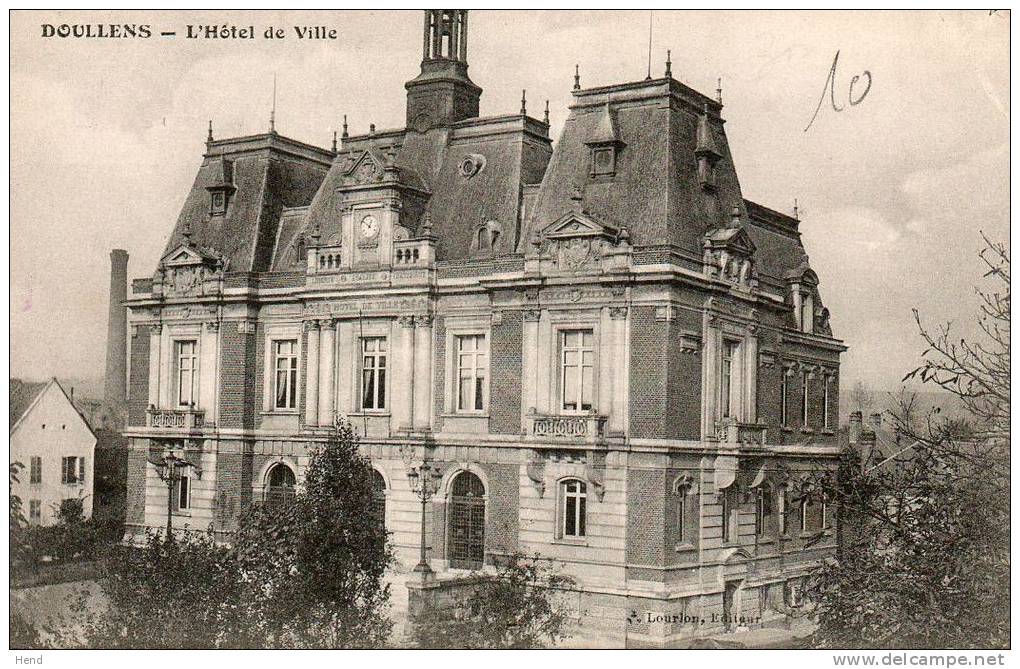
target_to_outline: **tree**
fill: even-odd
[[[392,626],[385,614],[390,587],[382,581],[385,571],[394,562],[385,529],[371,510],[374,499],[374,474],[370,463],[358,450],[358,438],[349,422],[338,418],[328,442],[313,451],[302,488],[291,503],[280,506],[255,508],[243,521],[235,539],[235,549],[245,589],[245,605],[249,618],[259,624],[252,632],[253,640],[268,647],[305,648],[379,647],[386,643]]]
[[[877,648],[980,648],[1009,646],[1009,334],[1010,298],[1008,250],[987,240],[981,257],[997,289],[978,290],[982,310],[978,323],[983,336],[977,340],[955,339],[948,324],[930,331],[914,311],[925,348],[922,364],[904,377],[935,385],[957,396],[966,408],[966,418],[944,418],[937,409],[919,417],[911,400],[890,413],[897,439],[881,462],[865,461],[857,451],[844,452],[838,474],[823,481],[825,494],[838,504],[841,538],[839,555],[814,573],[811,589],[819,625],[814,641],[819,646]]]
[[[556,573],[538,556],[529,559],[520,553],[514,553],[502,564],[495,576],[478,576],[479,582],[468,595],[460,597],[453,606],[447,608],[448,616],[437,610],[414,625],[413,634],[419,646],[426,648],[481,649],[515,649],[538,648],[556,643],[567,637],[568,609],[556,597],[556,591],[573,588],[574,581],[569,577]]]
[[[110,563],[103,589],[110,605],[97,615],[83,591],[69,604],[73,619],[51,624],[60,647],[145,648],[330,648],[379,647],[386,643],[392,625],[385,614],[390,592],[382,577],[393,559],[385,531],[370,512],[373,500],[373,473],[369,461],[358,452],[358,440],[349,423],[339,420],[326,444],[313,450],[302,487],[293,501],[257,506],[244,515],[230,546],[217,543],[204,532],[184,532],[169,538],[150,533],[144,549],[120,547]]]
[[[854,383],[849,396],[850,406],[850,411],[856,411],[861,413],[862,417],[867,417],[871,412],[873,404],[873,393],[860,379]]]

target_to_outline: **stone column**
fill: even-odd
[[[548,318],[540,319],[538,323],[536,374],[536,394],[537,414],[559,414],[559,389],[554,386],[559,373],[555,369],[560,363],[558,356],[559,345],[555,338],[557,336]]]
[[[320,333],[318,321],[313,320],[304,322],[304,327],[307,334],[307,344],[305,378],[306,385],[305,398],[305,412],[304,423],[309,426],[318,425],[319,379],[319,341]]]
[[[705,321],[703,342],[702,397],[702,438],[716,435],[715,425],[718,391],[718,366],[720,330],[717,316],[710,314],[705,314]]]
[[[533,409],[537,409],[538,404],[537,395],[538,380],[537,375],[537,352],[540,311],[536,309],[530,309],[523,312],[522,377],[522,429],[524,429],[524,418]]]
[[[743,404],[741,416],[744,422],[753,423],[757,422],[757,378],[758,356],[758,327],[755,323],[747,326],[748,334],[745,339],[744,344],[743,368],[742,372],[743,396]]]
[[[160,374],[162,366],[161,348],[162,330],[162,325],[157,323],[150,326],[149,377],[148,404],[158,407],[162,407],[161,392]]]
[[[393,381],[396,385],[392,392],[393,400],[393,416],[397,431],[411,430],[414,426],[415,387],[416,381],[421,382],[416,378],[415,359],[415,317],[408,315],[399,317],[399,338],[396,348],[396,369],[390,373],[394,373]]]
[[[336,321],[331,318],[320,322],[321,333],[320,340],[320,346],[318,421],[320,425],[331,425],[335,406],[334,396],[335,380],[335,343]]]
[[[612,408],[610,413],[609,430],[615,432],[624,432],[627,409],[627,401],[626,392],[629,363],[627,359],[626,330],[628,311],[628,307],[610,307],[611,338],[612,346],[610,350],[613,362],[612,368],[613,382]]]
[[[216,390],[218,386],[217,370],[219,321],[211,321],[206,323],[201,336],[199,373],[200,377],[198,408],[205,410],[205,421],[215,424],[216,416]]]
[[[432,409],[431,405],[432,375],[431,371],[432,339],[432,315],[427,315],[415,316],[414,374],[413,403],[413,425],[416,430],[430,430]]]

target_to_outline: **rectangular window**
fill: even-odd
[[[685,496],[684,491],[681,491],[677,498],[676,507],[676,516],[677,538],[678,543],[683,543],[686,541],[685,520]]]
[[[561,332],[561,409],[566,412],[580,413],[591,412],[594,408],[594,378],[595,364],[594,335],[593,330],[573,330]]]
[[[821,504],[821,525],[822,529],[828,529],[829,527],[828,506],[827,502],[823,500]]]
[[[486,340],[484,335],[464,335],[456,337],[457,401],[457,411],[464,412],[482,411],[485,407],[485,385],[487,374],[487,363]]]
[[[174,488],[174,494],[172,500],[174,511],[186,510],[190,508],[190,478],[186,475],[178,475]]]
[[[808,529],[808,522],[809,500],[805,498],[801,500],[800,507],[800,531],[805,533]]]
[[[31,524],[39,524],[41,520],[41,500],[30,500],[29,507],[29,520]]]
[[[788,377],[784,370],[784,372],[781,378],[780,396],[781,402],[781,424],[783,427],[787,427],[789,423],[789,418],[788,381]]]
[[[756,535],[763,536],[767,533],[768,525],[768,520],[772,513],[772,505],[771,494],[760,487],[757,492],[756,503]]]
[[[42,460],[40,456],[31,456],[30,463],[30,484],[39,484],[42,480]]]
[[[368,410],[381,410],[386,408],[386,390],[387,340],[383,337],[368,337],[362,339],[362,362],[361,366],[362,400],[362,408]]]
[[[721,378],[721,394],[720,399],[723,418],[733,416],[733,364],[738,344],[734,342],[723,342]]]
[[[823,383],[823,425],[825,429],[829,429],[831,427],[830,422],[830,409],[829,405],[830,397],[830,387],[831,377],[825,375]]]
[[[787,491],[784,489],[778,493],[778,510],[779,532],[780,535],[785,535],[787,532],[787,520],[786,515],[788,507],[787,501]]]
[[[178,406],[195,406],[197,402],[198,380],[198,365],[197,342],[192,340],[175,342],[175,369]]]
[[[578,480],[568,480],[561,484],[563,500],[563,525],[562,536],[567,537],[580,538],[586,536],[586,484]]]
[[[274,342],[275,397],[275,409],[295,409],[297,405],[297,383],[298,367],[297,340],[283,340]]]
[[[802,375],[802,386],[801,409],[802,407],[801,418],[802,426],[807,428],[809,423],[808,418],[808,388],[809,374],[805,371]]]
[[[83,482],[84,476],[84,459],[73,456],[62,457],[62,475],[61,480],[63,484],[75,484]]]
[[[722,519],[722,539],[723,543],[729,543],[731,536],[730,522],[731,508],[731,504],[730,495],[728,490],[723,490],[721,497],[721,501],[722,509],[721,513]]]

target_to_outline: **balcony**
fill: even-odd
[[[722,443],[737,444],[747,447],[764,447],[767,443],[766,425],[754,423],[743,423],[730,419],[725,419],[716,423],[716,436],[718,441]]]
[[[434,261],[434,242],[429,238],[398,240],[393,242],[393,253],[392,264],[395,269],[406,268],[429,267]]]
[[[342,268],[342,245],[330,245],[328,246],[314,246],[308,248],[307,259],[308,264],[307,269],[309,274],[315,274],[339,272]]]
[[[590,443],[603,440],[606,435],[607,416],[594,414],[578,415],[543,415],[535,413],[526,417],[526,434],[537,440]]]
[[[201,430],[205,425],[205,410],[191,408],[171,409],[160,409],[150,406],[147,410],[147,427],[157,429],[186,431]]]

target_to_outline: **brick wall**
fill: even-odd
[[[255,360],[255,339],[254,335],[239,333],[237,322],[224,322],[221,327],[221,348],[220,426],[227,428],[252,427],[251,419],[254,414],[255,406],[252,393],[255,383],[255,373],[261,374],[261,370],[254,370]]]
[[[643,565],[663,565],[665,554],[665,490],[668,485],[665,469],[627,469],[627,530],[626,557],[628,564]]]
[[[216,497],[214,527],[217,532],[232,532],[236,530],[240,515],[250,506],[253,475],[252,455],[243,452],[243,446],[238,442],[228,443],[217,453],[216,470]]]
[[[150,326],[139,325],[135,329],[135,333],[130,340],[131,352],[131,363],[128,393],[128,424],[134,426],[144,426],[146,419],[145,412],[148,402],[149,365],[150,345]]]
[[[245,426],[253,425],[261,428],[263,401],[263,392],[266,381],[265,376],[265,327],[261,323],[257,325],[252,348],[254,354],[250,356],[254,369],[248,367],[250,373],[245,376],[246,385]]]
[[[501,324],[491,327],[490,358],[490,375],[489,428],[491,433],[519,434],[521,429],[522,369],[522,341],[523,327],[522,312],[503,312]]]
[[[442,415],[445,410],[445,386],[446,338],[445,318],[438,316],[434,320],[434,331],[433,344],[434,348],[433,363],[433,429],[438,432],[443,430],[443,420]],[[491,396],[495,396],[494,391]],[[490,397],[490,406],[492,401]]]
[[[519,501],[520,467],[516,465],[496,464],[480,464],[489,480],[488,501],[485,544],[486,552],[514,552],[519,546]]]
[[[653,306],[631,308],[630,413],[630,437],[635,438],[664,438],[664,418],[666,401],[666,378],[668,367],[666,358],[667,332],[666,323],[656,322]]]
[[[669,336],[667,350],[668,372],[664,421],[664,437],[678,439],[699,439],[701,428],[701,395],[702,361],[700,349],[693,353],[681,351],[681,335],[685,332],[700,333],[702,328],[700,315],[688,312],[680,312],[675,320],[669,324]]]

